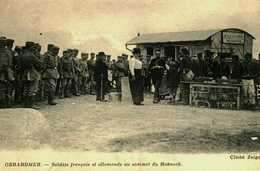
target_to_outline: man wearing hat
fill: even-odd
[[[88,59],[88,53],[81,53],[81,60],[79,61],[81,70],[80,77],[80,90],[82,94],[87,94],[88,83],[87,83],[89,75],[88,68],[88,63],[87,65]]]
[[[105,101],[105,97],[106,87],[108,79],[108,67],[106,63],[106,56],[104,52],[99,52],[97,56],[95,68],[94,72],[94,76],[96,83],[96,100],[104,102]]]
[[[161,53],[160,49],[156,49],[155,52],[155,58],[151,60],[151,62],[148,69],[151,74],[152,81],[155,89],[153,101],[153,103],[158,103],[160,100],[159,89],[161,86],[161,84],[165,69],[166,69],[166,65],[164,60],[161,57]]]
[[[94,75],[95,65],[95,55],[96,57],[95,53],[92,52],[90,55],[90,60],[88,60],[89,77],[90,86],[89,93],[93,95],[94,94],[96,93],[94,93],[95,87]]]
[[[57,69],[58,63],[58,57],[59,47],[56,46],[49,43],[47,52],[44,55],[44,60],[43,62],[44,66],[44,70],[42,78],[43,78],[44,82],[45,92],[47,93],[48,99],[48,104],[50,105],[54,105],[58,104],[55,102],[55,95],[57,79],[59,78],[59,74]]]
[[[73,95],[78,96],[80,96],[79,87],[79,77],[81,70],[80,72],[79,61],[77,58],[78,54],[78,49],[73,49],[72,52],[72,58],[74,65],[74,73],[72,81],[72,85]]]
[[[14,55],[13,66],[14,70],[15,84],[14,83],[15,91],[15,96],[14,94],[15,103],[19,104],[22,100],[22,94],[23,90],[22,81],[22,76],[21,71],[22,73],[20,60],[22,53],[23,49],[24,48],[20,46],[16,46],[14,50]]]
[[[71,50],[67,50],[63,52],[63,56],[61,57],[60,64],[60,72],[62,80],[62,88],[61,93],[62,91],[62,96],[70,98],[71,96],[71,87],[73,75],[74,69],[74,65],[71,54],[72,52]]]
[[[41,79],[39,81],[39,86],[37,94],[38,101],[43,101],[44,99],[44,83],[42,79],[42,75],[41,74]],[[40,62],[43,64],[43,60],[44,58],[42,54],[41,53],[41,48],[42,48],[40,44],[39,43],[35,43],[35,53],[34,53]],[[43,67],[42,67],[38,69],[39,73],[42,73],[43,71]]]
[[[24,103],[24,107],[34,108],[35,109],[39,109],[39,107],[35,105],[35,97],[38,90],[38,88],[40,77],[40,71],[42,68],[42,63],[40,59],[35,55],[36,47],[35,43],[33,42],[25,42],[25,47],[21,56],[20,57],[20,71],[22,75],[22,81],[24,89],[23,93]]]
[[[0,107],[10,107],[11,103],[11,98],[9,93],[9,87],[11,83],[14,79],[13,75],[10,75],[10,71],[12,71],[12,57],[6,48],[7,41],[5,37],[1,37],[0,40]]]

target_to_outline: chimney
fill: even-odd
[[[140,33],[137,33],[137,37],[141,36],[140,35]]]

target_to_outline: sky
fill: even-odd
[[[254,42],[254,55],[260,54],[260,22],[260,0],[161,0],[36,0],[0,0],[0,35],[15,39],[17,45],[23,45],[25,41],[36,41],[44,45],[43,49],[45,52],[47,43],[53,43],[58,45],[61,49],[72,48],[77,48],[81,51],[88,52],[93,52],[104,51],[114,57],[126,52],[125,43],[138,34],[164,32],[187,31],[224,28],[233,27],[240,28],[252,34],[256,39]]]

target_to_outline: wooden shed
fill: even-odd
[[[188,48],[191,56],[195,56],[208,50],[224,55],[229,55],[231,52],[237,55],[242,59],[247,52],[252,54],[253,48],[253,41],[255,38],[249,33],[243,30],[236,28],[228,28],[224,29],[207,30],[199,31],[173,32],[159,33],[143,34],[139,34],[135,37],[126,43],[126,48],[129,49],[130,44],[140,48],[143,56],[147,56],[148,55],[153,56],[154,50],[158,48],[161,49],[162,56],[178,59],[179,50],[184,47]]]

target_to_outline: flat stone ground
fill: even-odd
[[[95,96],[82,96],[58,100],[59,104],[55,106],[42,105],[40,111],[46,119],[51,130],[52,136],[47,141],[50,148],[60,151],[85,151],[108,152],[151,152],[174,153],[211,153],[234,152],[247,152],[260,151],[260,111],[246,111],[199,108],[189,106],[177,105],[169,105],[162,101],[160,104],[152,104],[150,97],[146,97],[144,106],[135,106],[128,102],[117,102],[103,103],[95,101]]]

